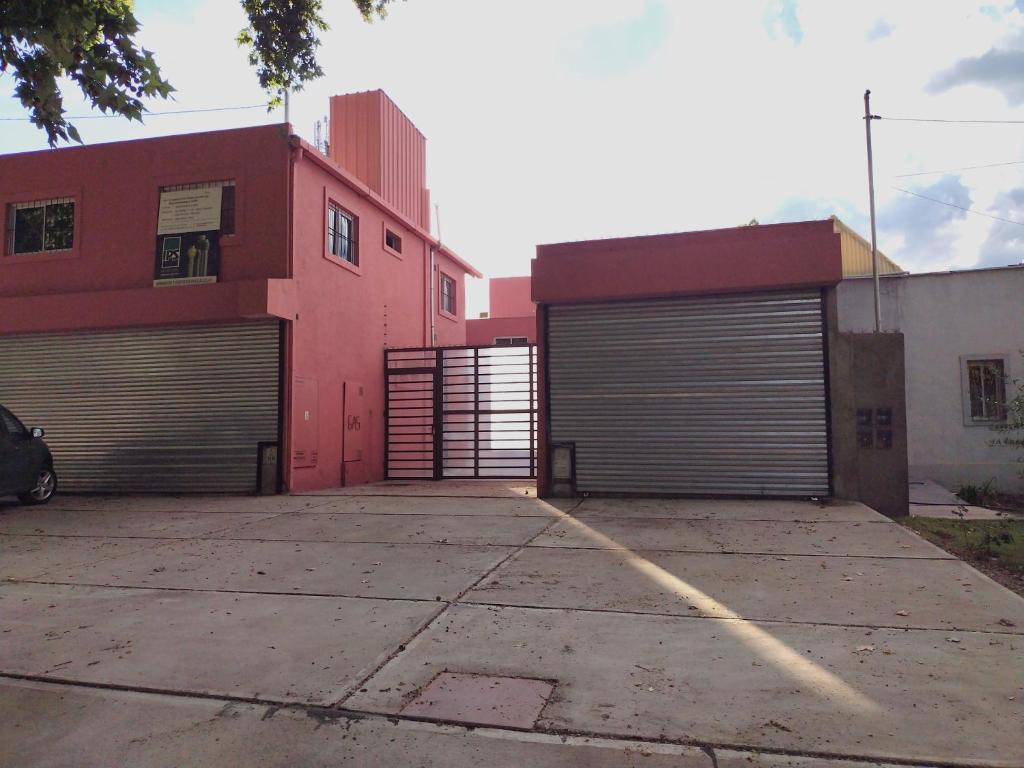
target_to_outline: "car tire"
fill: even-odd
[[[37,505],[44,504],[50,501],[56,493],[58,484],[57,474],[52,467],[44,467],[39,473],[36,487],[25,493],[17,495],[19,499],[23,504],[32,505]]]

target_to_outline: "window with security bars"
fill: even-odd
[[[11,255],[70,250],[74,244],[75,202],[73,198],[54,198],[54,199],[17,203],[8,206],[7,219],[7,230],[8,234],[7,253]]]
[[[500,346],[519,346],[529,344],[527,336],[502,336],[500,337],[495,337],[494,344]]]
[[[334,256],[355,266],[359,264],[358,257],[356,225],[356,218],[332,201],[328,204],[327,225],[327,239],[328,251]]]
[[[456,301],[456,283],[454,279],[442,273],[440,279],[440,305],[442,310],[450,314],[455,315],[457,306]]]
[[[971,423],[989,423],[1005,421],[1007,412],[1006,389],[1006,375],[1005,360],[997,357],[987,359],[966,359],[965,364],[968,402],[965,409],[965,415]]]
[[[232,180],[215,181],[185,184],[161,187],[161,192],[165,192],[215,187],[221,187],[220,235],[224,236],[236,234],[236,182]]]

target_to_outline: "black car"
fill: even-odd
[[[48,447],[42,439],[44,432],[41,428],[28,429],[9,411],[0,405],[0,496],[15,495],[25,504],[42,504],[47,502],[55,495],[57,488],[57,476],[54,470],[52,456]]]

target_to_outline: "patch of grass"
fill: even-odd
[[[966,504],[974,506],[989,506],[993,500],[996,493],[994,477],[982,483],[967,482],[960,485],[956,493]]]
[[[1024,520],[967,520],[920,517],[908,517],[901,520],[902,524],[918,533],[928,540],[965,560],[993,563],[1019,577],[1024,576]]]

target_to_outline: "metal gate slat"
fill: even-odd
[[[449,477],[472,478],[528,478],[536,475],[536,347],[532,345],[516,347],[474,346],[385,351],[386,438],[385,467],[386,477],[433,479]],[[399,379],[411,374],[421,377],[414,381]],[[401,458],[402,453],[415,453],[418,458]],[[416,385],[416,390],[402,389],[401,384]],[[413,359],[421,368],[407,368]],[[413,450],[402,446],[421,446]]]

